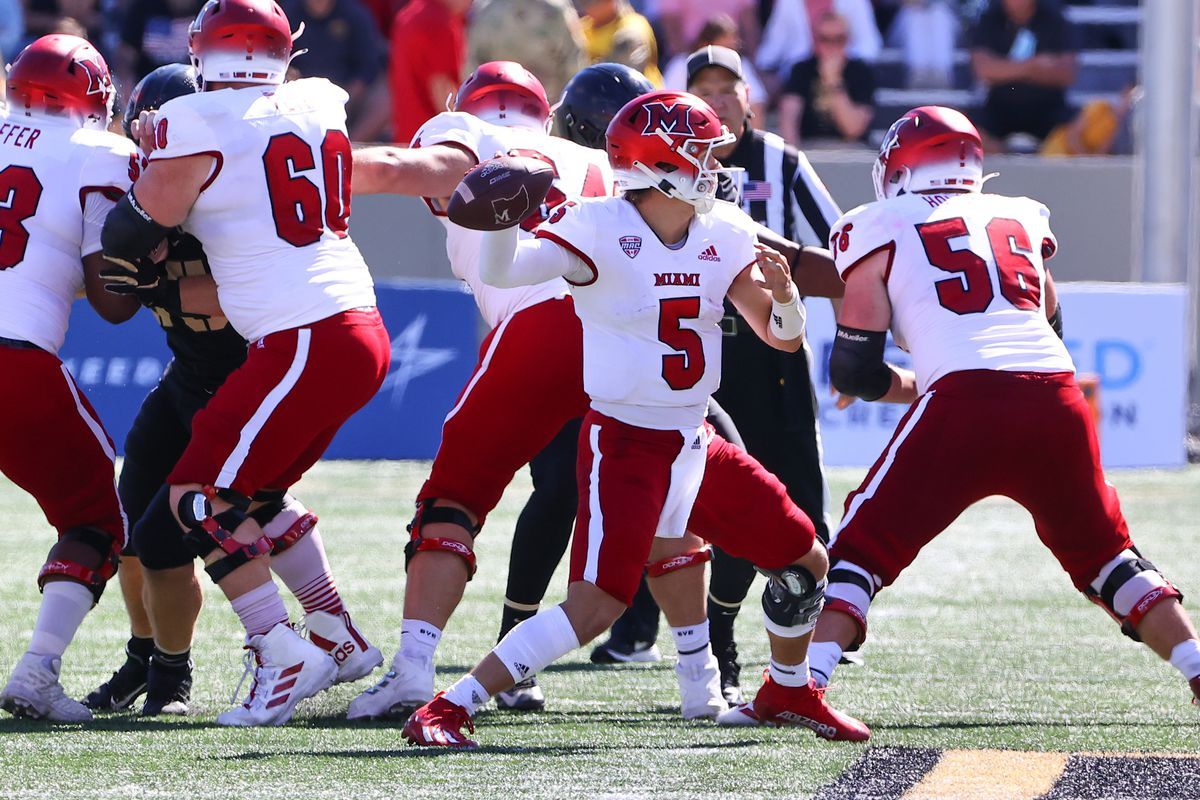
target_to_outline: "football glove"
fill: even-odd
[[[132,295],[147,307],[158,308],[176,316],[182,316],[179,282],[166,279],[161,264],[153,262],[149,258],[139,259],[135,262],[115,259],[105,256],[112,264],[100,272],[100,277],[105,280],[104,288],[108,292],[119,295]]]

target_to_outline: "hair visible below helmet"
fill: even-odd
[[[6,92],[10,114],[30,114],[40,113],[69,118],[86,127],[104,129],[110,123],[115,92],[107,64],[98,51],[84,38],[64,34],[51,34],[39,38],[22,50],[8,70]]]
[[[287,17],[275,0],[208,0],[189,27],[189,49],[192,65],[206,84],[220,82],[282,84],[292,55],[293,37]]]
[[[572,77],[564,89],[561,100],[554,108],[554,116],[561,135],[578,144],[595,149],[604,149],[606,129],[617,112],[634,98],[654,91],[654,87],[642,73],[628,66],[612,63],[599,63],[585,68]]]
[[[876,197],[881,200],[905,193],[938,190],[953,190],[980,191],[985,180],[983,173],[983,150],[980,135],[970,120],[959,111],[941,106],[923,106],[911,110],[892,124],[884,138],[872,174]]]
[[[521,126],[545,128],[550,116],[550,106],[540,80],[519,63],[510,61],[492,61],[480,65],[461,85],[449,104],[453,111],[469,113],[487,122],[504,126]]]
[[[693,205],[698,213],[710,212],[715,202],[719,174],[728,170],[713,165],[712,150],[736,142],[736,137],[725,128],[712,108],[700,98],[682,91],[660,90],[642,95],[627,103],[613,118],[607,130],[607,151],[619,186],[624,189],[652,188]]]
[[[200,88],[196,70],[191,66],[180,64],[169,64],[156,68],[141,79],[132,91],[123,116],[123,128],[127,136],[131,136],[131,123],[144,111],[156,110],[169,100],[182,96],[199,92]]]

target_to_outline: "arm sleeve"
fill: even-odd
[[[102,250],[101,241],[101,232],[107,215],[117,202],[100,192],[92,192],[85,198],[83,212],[83,229],[80,255],[85,257]]]
[[[547,239],[537,238],[518,240],[520,227],[515,226],[504,230],[485,232],[481,238],[480,257],[480,276],[485,283],[498,288],[511,288],[542,283],[553,278],[579,273],[587,274],[587,266],[567,249]]]
[[[554,210],[549,219],[534,231],[535,238],[549,240],[575,256],[579,262],[576,269],[569,272],[559,273],[574,286],[587,286],[595,282],[598,274],[594,260],[590,254],[595,252],[595,236],[597,228],[603,227],[603,222],[595,211],[602,207],[596,203],[569,201]]]

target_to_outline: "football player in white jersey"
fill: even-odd
[[[143,260],[177,224],[204,243],[222,312],[250,344],[246,362],[229,376],[192,422],[192,438],[167,480],[172,510],[180,521],[183,538],[230,601],[246,629],[248,647],[258,663],[247,701],[217,717],[219,725],[278,725],[289,720],[297,702],[331,685],[338,670],[333,657],[294,632],[267,565],[272,544],[252,515],[259,503],[296,482],[321,455],[342,423],[375,394],[387,372],[391,344],[375,306],[373,284],[366,265],[348,234],[351,157],[345,126],[345,92],[321,78],[282,82],[292,54],[292,33],[285,15],[273,0],[209,0],[190,27],[189,49],[205,90],[164,103],[153,123],[154,150],[140,179],[106,218],[103,234],[105,255],[141,275]]]
[[[873,171],[877,201],[849,211],[834,225],[830,245],[847,286],[829,369],[832,382],[842,393],[873,401],[913,403],[860,488],[851,493],[831,553],[830,585],[811,649],[813,679],[825,685],[844,650],[858,648],[866,636],[868,607],[878,590],[891,584],[926,545],[973,503],[992,494],[1011,497],[1031,512],[1039,535],[1081,592],[1112,615],[1124,632],[1176,666],[1200,698],[1200,646],[1177,589],[1134,547],[1114,488],[1104,480],[1092,414],[1073,377],[1074,365],[1061,340],[1062,322],[1053,281],[1045,264],[1057,247],[1046,207],[1031,199],[984,193],[981,137],[968,119],[952,109],[932,106],[910,110],[889,128]],[[898,344],[912,353],[915,372],[898,368],[883,361],[885,333],[890,327]]]
[[[704,419],[709,396],[719,383],[722,303],[728,295],[765,341],[782,350],[794,350],[803,343],[804,319],[784,258],[776,252],[757,245],[755,224],[733,205],[715,201],[717,169],[711,150],[732,140],[707,103],[681,92],[653,92],[633,100],[618,112],[606,133],[609,159],[626,192],[625,197],[570,201],[557,208],[531,239],[519,241],[515,228],[482,236],[481,277],[501,288],[536,284],[560,276],[572,284],[584,340],[584,383],[592,403],[583,423],[577,471],[580,499],[566,601],[517,625],[472,672],[413,713],[403,729],[408,741],[425,746],[474,747],[462,729],[473,730],[472,716],[493,694],[536,672],[604,631],[630,603],[646,564],[693,559],[686,532],[704,501],[698,499],[714,432]],[[866,739],[867,727],[830,709],[809,682],[805,650],[823,597],[826,556],[809,520],[802,529],[771,524],[747,537],[741,528],[705,534],[713,543],[754,561],[772,578],[763,603],[772,652],[769,676],[758,696],[762,718],[774,721],[784,708],[826,738]],[[661,576],[668,617],[677,605],[671,590],[695,577],[687,570]],[[704,618],[703,581],[698,592],[698,622]]]
[[[92,719],[87,707],[66,696],[59,681],[62,656],[87,612],[97,601],[117,565],[117,556],[127,536],[126,521],[114,485],[114,448],[98,417],[58,357],[74,298],[82,290],[102,317],[112,322],[124,321],[138,309],[137,301],[103,291],[100,228],[106,213],[136,175],[138,159],[131,143],[107,131],[114,91],[107,64],[91,44],[76,36],[50,35],[36,40],[18,55],[7,74],[7,107],[0,117],[0,275],[0,374],[4,374],[4,391],[0,393],[0,472],[35,497],[58,536],[37,579],[43,598],[30,643],[0,695],[0,706],[14,715],[74,722]]]

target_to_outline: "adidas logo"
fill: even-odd
[[[266,708],[270,709],[286,703],[290,695],[290,691],[297,682],[297,674],[302,671],[304,663],[300,662],[289,667],[281,672],[278,677],[278,682],[272,692],[272,699],[266,704]]]
[[[519,662],[514,662],[514,666],[519,672],[523,679],[529,673],[530,669],[528,666],[523,664]]]
[[[721,260],[716,250],[714,245],[709,245],[706,249],[699,254],[698,259],[701,260],[717,262],[721,261]]]

